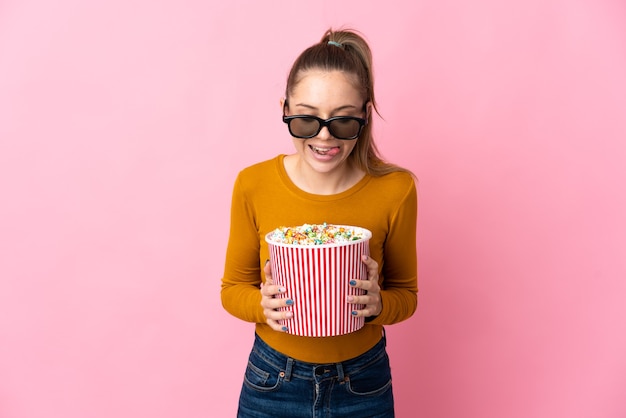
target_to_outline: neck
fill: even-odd
[[[284,162],[285,168],[291,180],[301,189],[309,193],[323,195],[328,195],[337,194],[346,191],[360,181],[364,174],[361,170],[354,167],[348,162],[333,170],[328,172],[319,172],[314,170],[300,159],[297,154],[286,156]]]

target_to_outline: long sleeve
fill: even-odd
[[[252,207],[247,201],[240,177],[237,177],[233,191],[231,209],[231,218],[229,240],[227,250],[224,276],[222,280],[222,288],[221,292],[222,304],[227,311],[234,316],[248,322],[264,322],[264,316],[260,305],[261,297],[259,289],[261,282],[261,268],[259,261],[260,245],[256,228]]]
[[[417,307],[417,259],[416,238],[417,216],[417,196],[414,184],[407,191],[406,195],[399,203],[397,210],[391,219],[389,231],[384,247],[384,262],[381,273],[382,280],[381,287],[381,295],[383,306],[381,313],[369,323],[387,325],[403,321],[413,315]]]

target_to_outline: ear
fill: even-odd
[[[285,104],[286,98],[285,99],[284,97],[280,99],[280,106],[281,110],[283,109]]]
[[[372,113],[373,109],[373,105],[371,101],[368,101],[365,105],[366,115],[366,119],[370,118],[369,117]]]

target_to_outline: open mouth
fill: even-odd
[[[309,148],[314,152],[317,154],[322,155],[332,156],[336,155],[340,152],[340,148],[338,147],[318,147],[310,145]]]

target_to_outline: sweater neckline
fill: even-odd
[[[287,154],[280,154],[275,159],[277,171],[281,180],[289,190],[298,195],[311,200],[322,201],[333,201],[346,198],[361,190],[371,180],[371,176],[369,174],[365,174],[356,184],[342,192],[328,195],[316,194],[307,192],[298,187],[291,179],[288,175],[284,166],[284,159]]]

